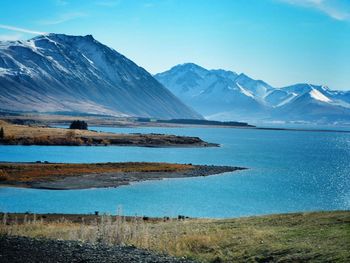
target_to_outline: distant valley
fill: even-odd
[[[186,103],[209,119],[218,120],[232,120],[253,122],[270,121],[326,123],[350,123],[350,91],[335,91],[326,87],[303,83],[281,88],[276,88],[261,80],[255,80],[242,73],[240,74],[230,71],[220,70],[208,70],[202,67],[192,63],[186,63],[174,67],[167,71],[155,75],[155,78]]]

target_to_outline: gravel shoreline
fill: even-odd
[[[48,262],[46,263],[81,262],[97,262],[101,263],[108,262],[118,262],[158,263],[188,263],[195,262],[185,259],[181,259],[159,254],[149,251],[136,248],[132,246],[109,246],[101,244],[92,244],[75,241],[69,241],[45,239],[37,239],[25,237],[11,236],[0,236],[0,262],[5,263],[20,263],[24,262],[29,263]]]
[[[201,165],[193,165],[191,169],[181,170],[182,171],[152,172],[117,172],[95,173],[90,173],[74,176],[70,176],[59,178],[49,178],[46,180],[34,180],[26,182],[20,182],[12,181],[0,182],[0,185],[8,186],[55,190],[63,190],[82,189],[95,188],[118,187],[124,185],[128,185],[132,183],[153,180],[157,180],[175,178],[182,178],[206,176],[228,172],[230,172],[247,169],[246,168],[229,166]]]

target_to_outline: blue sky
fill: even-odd
[[[262,79],[275,86],[284,86],[299,82],[328,85],[332,89],[350,90],[350,0],[143,0],[45,0],[27,1],[1,0],[0,9],[0,40],[28,39],[41,32],[51,32],[78,35],[92,34],[99,41],[112,47],[152,73],[164,71],[177,64],[188,62],[193,62],[208,68],[221,68],[245,73],[254,78]]]

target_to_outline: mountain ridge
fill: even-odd
[[[186,103],[205,116],[210,119],[249,121],[302,121],[327,123],[334,122],[350,122],[350,91],[334,91],[325,86],[302,83],[292,85],[284,87],[275,87],[262,80],[256,80],[243,73],[219,69],[211,70],[206,69],[193,63],[186,63],[177,65],[166,71],[154,75],[156,79]],[[193,74],[196,74],[197,78],[193,81]],[[192,86],[187,84],[192,82]],[[193,72],[192,76],[189,72]],[[182,89],[186,87],[189,89]]]
[[[188,118],[195,119],[203,117],[187,106],[155,79],[144,69],[113,49],[95,40],[92,35],[78,36],[51,33],[45,35],[41,35],[25,41],[0,41],[0,109],[4,111],[29,111],[50,113],[55,112],[75,112],[121,116],[155,117],[168,119],[173,118]]]

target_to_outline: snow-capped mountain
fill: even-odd
[[[191,63],[180,65],[174,67],[168,71],[155,75],[156,79],[169,89],[186,103],[202,114],[209,117],[213,114],[212,119],[227,119],[215,115],[218,114],[229,113],[229,119],[234,116],[234,119],[251,114],[253,112],[262,112],[265,106],[255,100],[251,90],[242,88],[241,84],[245,82],[250,83],[250,79],[245,79],[244,77],[233,72],[220,70],[208,70]],[[240,82],[234,82],[236,78],[240,78]],[[255,88],[251,85],[252,90]]]
[[[296,84],[296,85],[285,87],[280,89],[290,94],[288,98],[276,105],[273,114],[274,118],[289,120],[299,120],[325,123],[340,122],[344,121],[346,122],[350,121],[350,105],[346,100],[350,93],[348,92],[333,91],[324,86],[319,86],[308,84]]]
[[[202,116],[184,104],[175,96],[165,88],[146,71],[124,56],[95,40],[91,35],[83,36],[72,36],[61,34],[49,34],[36,37],[27,41],[0,41],[0,110],[5,111],[58,112],[74,112],[98,114],[105,114],[119,116],[133,116],[167,118],[202,118]]]
[[[230,71],[218,70],[208,70],[192,63],[186,63],[174,67],[167,71],[155,75],[155,78],[185,102],[210,119],[253,121],[269,121],[273,120],[296,121],[305,121],[325,123],[326,122],[350,121],[350,92],[331,90],[324,86],[319,86],[308,84],[298,84],[291,86],[280,88],[275,88],[263,81],[253,79],[243,73],[239,74]]]

